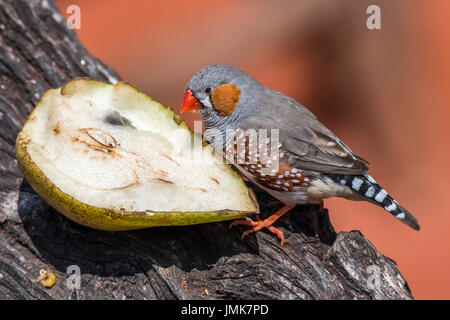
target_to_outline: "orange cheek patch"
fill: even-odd
[[[238,104],[241,91],[236,85],[232,84],[224,84],[215,88],[215,89],[211,97],[214,108],[219,114],[221,116],[228,116],[232,114],[236,108],[237,104]]]

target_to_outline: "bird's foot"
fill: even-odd
[[[294,205],[287,205],[282,208],[274,214],[262,221],[258,216],[257,221],[247,220],[236,220],[230,224],[230,228],[236,225],[242,225],[251,226],[254,227],[248,230],[243,233],[242,238],[243,238],[249,234],[256,232],[264,228],[268,229],[268,230],[276,235],[281,241],[281,245],[283,246],[285,241],[283,232],[272,225],[277,219],[290,210],[296,206]]]

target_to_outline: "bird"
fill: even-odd
[[[284,246],[284,233],[273,225],[276,220],[297,205],[318,204],[323,208],[324,199],[334,197],[342,197],[350,200],[367,201],[379,206],[396,218],[413,229],[419,231],[420,227],[416,218],[396,201],[368,172],[368,162],[356,154],[330,130],[310,111],[294,99],[263,85],[243,71],[225,64],[216,64],[205,67],[193,75],[187,84],[180,113],[191,111],[199,113],[202,120],[205,139],[236,168],[243,177],[268,193],[284,205],[269,217],[263,220],[236,220],[229,226],[242,225],[252,227],[243,233],[242,237],[265,228],[276,235]]]

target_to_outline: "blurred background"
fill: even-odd
[[[134,84],[156,100],[179,111],[187,82],[194,73],[206,65],[220,63],[229,64],[244,70],[265,85],[291,96],[306,106],[360,156],[370,161],[371,174],[402,204],[418,218],[423,229],[419,232],[412,231],[379,208],[370,204],[337,199],[326,200],[325,205],[329,208],[332,222],[337,231],[359,230],[384,254],[397,262],[415,297],[419,299],[450,299],[450,205],[446,201],[449,192],[450,118],[450,0],[425,1],[417,0],[389,1],[369,0],[237,1],[184,0],[172,1],[109,0],[56,0],[61,12],[67,17],[67,6],[75,4],[81,8],[81,29],[75,30],[82,42],[92,54],[115,69],[123,79]],[[381,8],[381,30],[368,30],[366,8],[374,3]],[[197,115],[188,114],[183,117],[191,124]]]

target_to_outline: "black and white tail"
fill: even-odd
[[[364,198],[373,203],[382,207],[396,218],[410,227],[415,230],[421,230],[417,220],[413,215],[400,205],[368,174],[362,175],[344,175],[334,174],[329,176],[339,184],[347,186],[364,197]]]

